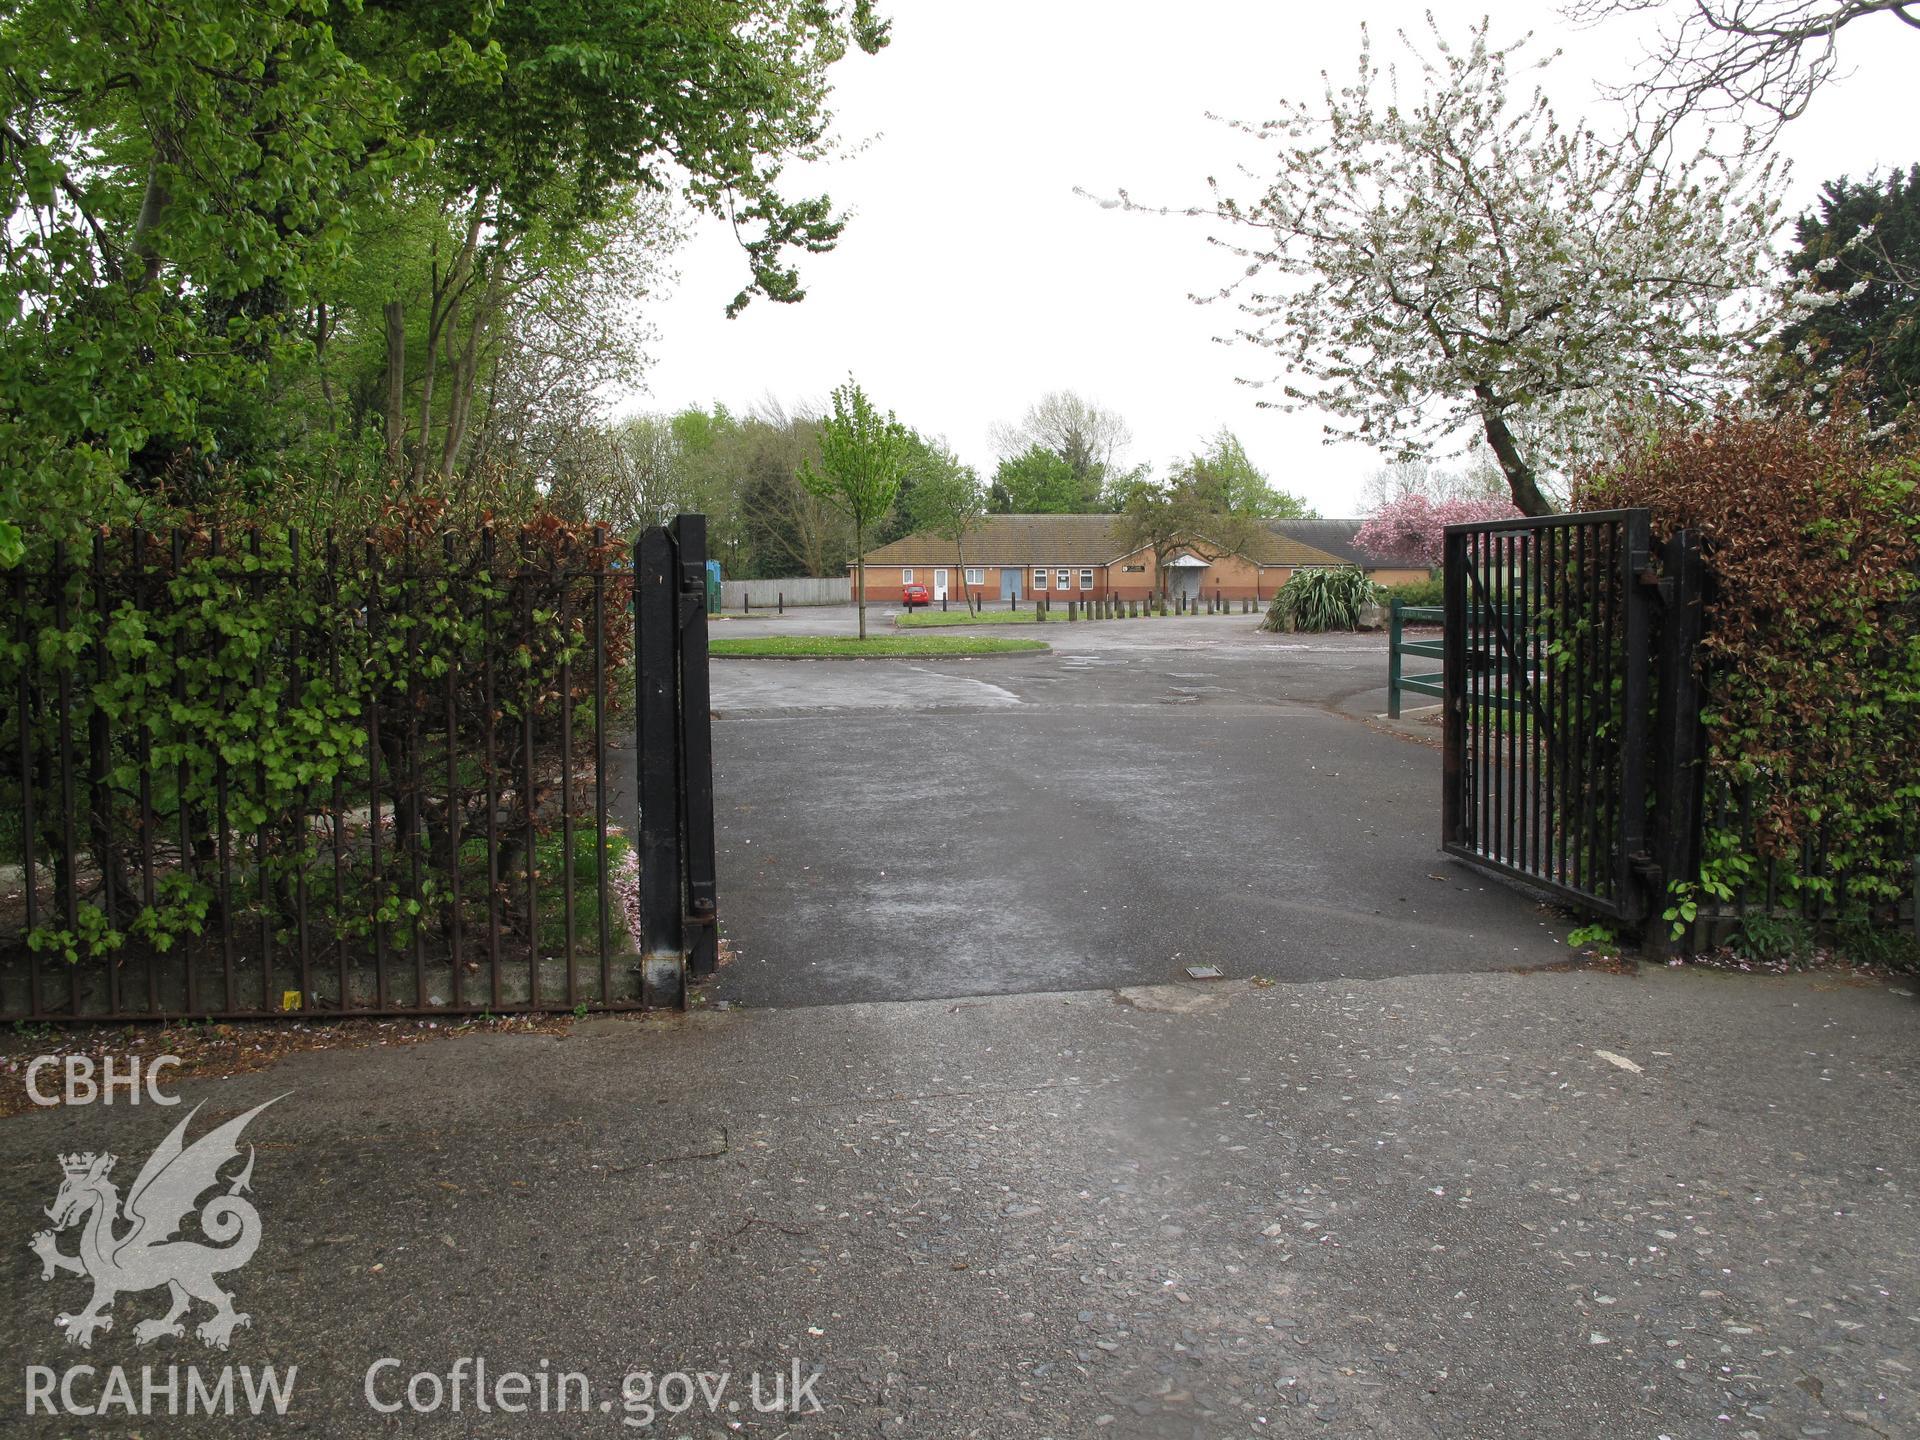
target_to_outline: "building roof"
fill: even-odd
[[[1248,557],[1262,566],[1313,567],[1358,563],[1324,547],[1310,537],[1295,534],[1293,521],[1269,521],[1263,528]]]
[[[1110,515],[987,515],[965,537],[959,549],[966,565],[1036,566],[1103,564],[1116,557],[1118,546],[1113,534],[1117,517]],[[916,532],[866,554],[868,565],[950,565],[955,563],[956,548],[952,541],[928,532]]]
[[[867,565],[896,566],[996,566],[1019,568],[1094,566],[1108,564],[1132,552],[1118,536],[1118,516],[1109,515],[988,515],[963,538],[957,561],[954,542],[927,532],[918,532],[875,549],[865,556]],[[1263,566],[1320,566],[1359,562],[1291,533],[1297,521],[1271,523],[1259,536],[1248,558]],[[1322,522],[1357,529],[1359,521]]]
[[[1361,519],[1290,519],[1273,522],[1274,527],[1299,542],[1325,552],[1343,563],[1371,567],[1379,566],[1382,562],[1376,557],[1367,555],[1355,546],[1354,538],[1365,522]]]

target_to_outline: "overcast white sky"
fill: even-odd
[[[1207,113],[1259,120],[1277,97],[1318,95],[1321,71],[1351,75],[1364,17],[1383,51],[1398,26],[1420,34],[1429,5],[1450,37],[1491,12],[1497,41],[1534,29],[1536,51],[1566,50],[1544,78],[1560,114],[1613,118],[1595,83],[1628,75],[1642,38],[1630,25],[1572,30],[1549,3],[1456,4],[1445,0],[1368,0],[1344,5],[1288,0],[1189,0],[1183,5],[1048,0],[882,0],[894,20],[892,43],[875,58],[854,54],[835,71],[839,134],[865,148],[794,176],[854,213],[836,252],[802,260],[808,298],[794,306],[757,301],[732,322],[722,309],[743,282],[745,263],[724,227],[703,223],[677,258],[679,285],[645,311],[660,332],[647,394],[631,397],[622,410],[667,410],[719,400],[743,410],[762,397],[816,407],[848,372],[907,424],[945,439],[987,476],[997,459],[988,432],[1050,390],[1069,389],[1124,415],[1135,436],[1132,458],[1162,466],[1229,426],[1270,478],[1330,515],[1351,514],[1378,457],[1359,445],[1324,446],[1318,416],[1261,410],[1237,377],[1272,373],[1265,352],[1215,343],[1234,312],[1189,300],[1230,277],[1232,261],[1204,241],[1205,222],[1109,212],[1074,194],[1075,187],[1176,206],[1205,200],[1207,175],[1226,175],[1247,149]],[[1792,161],[1791,208],[1803,209],[1825,179],[1920,161],[1912,115],[1920,36],[1875,16],[1842,34],[1842,58],[1853,72],[1785,132],[1781,150]]]

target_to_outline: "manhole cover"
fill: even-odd
[[[1224,972],[1215,966],[1207,965],[1189,965],[1184,968],[1187,977],[1196,980],[1211,980],[1224,978]]]

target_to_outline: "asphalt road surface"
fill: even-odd
[[[1371,721],[1385,706],[1382,636],[1272,636],[1239,615],[1052,625],[996,632],[1046,638],[1049,654],[939,661],[714,661],[716,796],[723,930],[736,952],[711,994],[751,1005],[795,1005],[1083,989],[1171,981],[1190,964],[1216,965],[1230,977],[1294,981],[1530,966],[1567,959],[1557,914],[1534,899],[1443,859],[1437,851],[1440,751]],[[715,634],[848,632],[853,615],[844,609],[717,623]],[[891,611],[878,610],[874,628],[891,628]]]

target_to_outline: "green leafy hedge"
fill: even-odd
[[[518,890],[503,877],[537,875],[540,837],[580,816],[582,783],[574,781],[570,818],[558,793],[593,736],[596,630],[610,698],[632,693],[618,677],[630,660],[629,574],[609,567],[619,547],[548,517],[498,533],[441,534],[428,508],[346,541],[314,545],[285,530],[98,533],[89,552],[58,551],[9,575],[13,629],[0,639],[0,803],[22,815],[29,786],[35,856],[55,877],[25,939],[34,950],[72,962],[137,944],[158,955],[220,923],[285,944],[303,917],[322,942],[406,944],[461,924],[523,926]],[[499,839],[491,867],[467,843],[491,827]]]
[[[1700,875],[1671,887],[1667,914],[1678,930],[1704,915],[1749,903],[1845,932],[1886,922],[1912,886],[1912,858],[1920,848],[1920,458],[1920,442],[1877,440],[1844,420],[1818,425],[1796,416],[1725,415],[1702,427],[1663,429],[1627,442],[1618,460],[1585,482],[1580,507],[1650,506],[1656,535],[1687,526],[1702,533],[1709,577],[1704,652],[1707,824]]]

